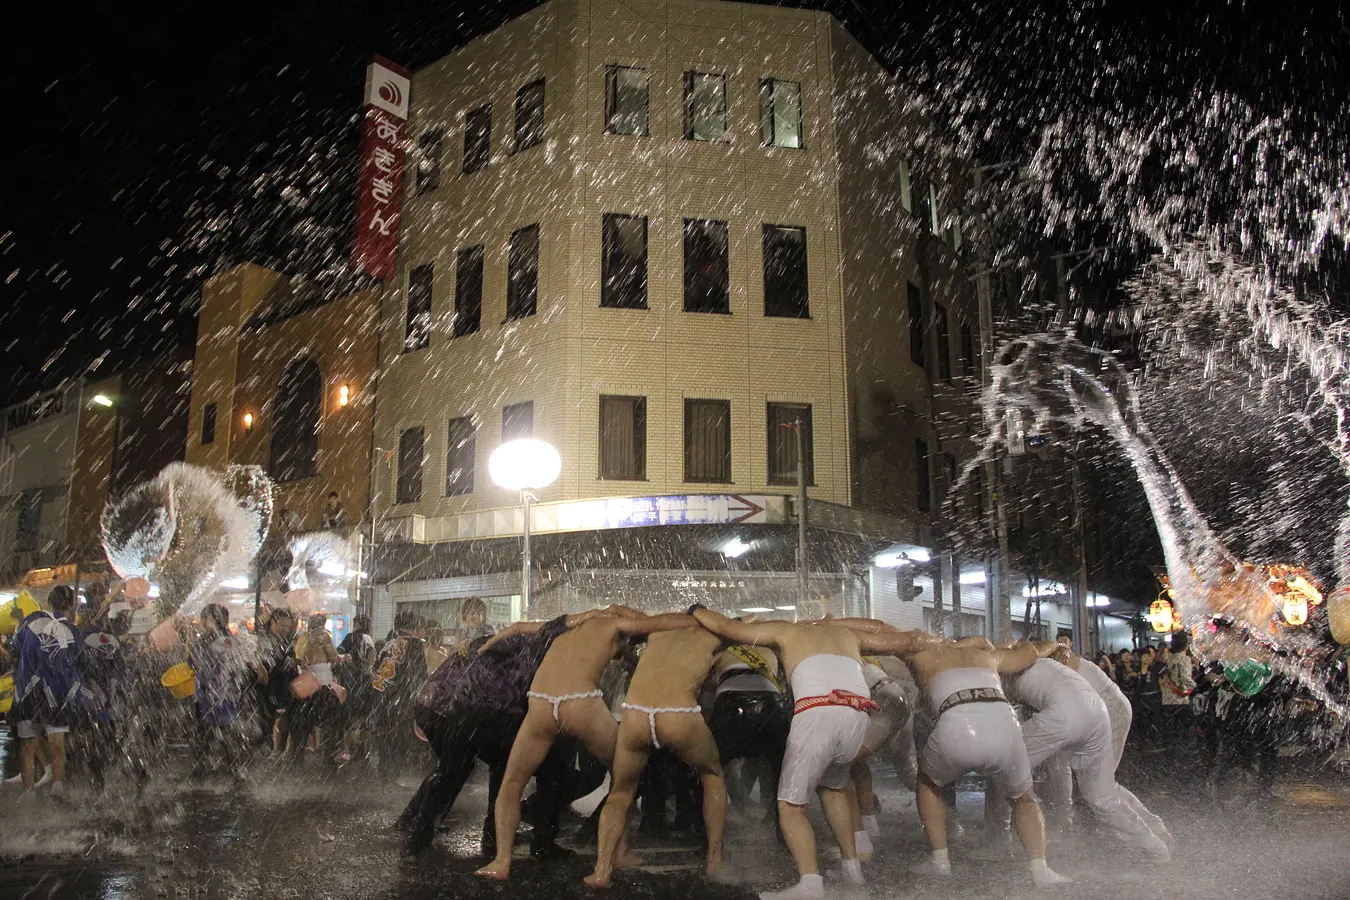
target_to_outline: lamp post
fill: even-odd
[[[561,461],[557,450],[547,442],[530,437],[504,442],[492,452],[488,464],[490,477],[499,487],[520,492],[523,512],[521,602],[522,618],[528,618],[529,613],[531,580],[530,523],[531,501],[538,501],[531,491],[542,489],[556,480],[561,471]]]

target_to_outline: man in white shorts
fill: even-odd
[[[1043,658],[1008,682],[1009,691],[1037,712],[1022,727],[1029,762],[1033,768],[1060,751],[1066,751],[1084,799],[1097,817],[1107,825],[1128,845],[1146,852],[1152,860],[1162,862],[1171,859],[1167,846],[1126,802],[1115,780],[1116,757],[1113,749],[1112,730],[1106,706],[1091,685],[1080,675],[1053,659]],[[1048,656],[1058,645],[1042,644],[1038,648]]]
[[[15,639],[16,652],[14,721],[20,742],[20,769],[24,791],[34,789],[35,761],[41,741],[45,740],[51,761],[51,793],[60,796],[65,790],[65,737],[77,713],[83,690],[76,661],[78,649],[75,626],[70,617],[74,615],[75,595],[69,586],[56,586],[48,595],[49,613],[41,611],[30,614],[18,628]]]

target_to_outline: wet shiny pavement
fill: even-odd
[[[393,820],[415,787],[413,773],[397,782],[376,781],[363,771],[326,775],[315,768],[296,769],[259,765],[241,790],[222,782],[203,789],[162,778],[141,802],[115,794],[96,799],[77,791],[67,800],[19,804],[12,790],[0,796],[0,898],[336,898],[593,897],[580,881],[593,864],[593,851],[581,846],[577,858],[559,863],[537,863],[519,846],[513,879],[505,885],[486,884],[475,878],[478,827],[486,800],[481,777],[470,785],[433,849],[417,862],[405,862]],[[1350,782],[1336,777],[1300,778],[1295,774],[1282,780],[1274,798],[1247,806],[1237,788],[1210,796],[1203,787],[1132,783],[1146,802],[1167,821],[1178,840],[1177,859],[1167,866],[1151,863],[1087,824],[1086,814],[1070,835],[1051,844],[1050,863],[1076,883],[1047,891],[1053,895],[1128,900],[1233,897],[1339,900],[1350,896]],[[1004,861],[977,861],[968,854],[980,843],[981,796],[963,791],[959,800],[968,835],[953,843],[954,876],[941,882],[922,880],[907,870],[925,854],[911,795],[884,772],[878,780],[884,830],[876,860],[866,867],[872,897],[981,898],[1033,897],[1019,849]],[[728,862],[734,885],[713,885],[701,875],[701,849],[691,840],[634,838],[646,865],[618,875],[610,897],[745,899],[791,879],[790,860],[758,822],[737,817],[728,827]],[[564,823],[569,836],[580,819]]]

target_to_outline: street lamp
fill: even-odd
[[[556,449],[545,441],[529,438],[504,442],[491,453],[488,463],[490,477],[499,487],[520,492],[524,515],[523,522],[521,596],[522,618],[528,618],[531,580],[530,536],[530,503],[538,499],[531,492],[545,487],[554,482],[561,472],[561,460]]]

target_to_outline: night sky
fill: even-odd
[[[0,398],[6,404],[85,370],[109,375],[124,360],[195,334],[192,303],[203,275],[243,258],[295,272],[338,272],[346,251],[364,66],[376,52],[416,69],[536,4],[530,0],[499,2],[486,14],[481,3],[411,1],[385,4],[178,5],[169,13],[147,15],[134,5],[26,5],[26,26],[4,77],[10,140],[0,211],[0,340],[10,374]],[[969,65],[992,96],[1003,126],[989,156],[1005,153],[1038,110],[1108,94],[1145,104],[1154,96],[1216,86],[1239,92],[1260,108],[1286,112],[1310,130],[1345,134],[1347,24],[1337,5],[1225,3],[1169,4],[1154,11],[1136,2],[1050,3],[861,2],[796,3],[833,12],[885,62],[920,86],[939,89],[955,65]],[[1110,65],[1105,87],[1097,76]]]

